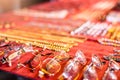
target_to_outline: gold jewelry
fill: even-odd
[[[57,36],[49,34],[46,34],[46,35],[42,33],[38,33],[40,34],[36,33],[27,32],[27,34],[25,31],[13,30],[7,30],[5,33],[7,34],[18,35],[26,37],[34,38],[38,39],[42,38],[48,40],[53,40],[66,43],[66,42],[69,43],[82,42],[84,41],[84,39],[82,40],[83,39],[78,39],[74,38],[61,36]],[[44,35],[45,35],[45,36],[44,37]]]
[[[54,44],[54,42],[46,41],[34,39],[31,39],[22,37],[10,35],[4,34],[0,34],[0,35],[2,38],[6,38],[7,36],[7,40],[10,41],[14,41],[22,43],[26,43],[24,44],[29,43],[33,45],[35,45],[41,47],[45,48],[43,47],[45,47],[49,49],[55,50],[56,51],[60,51],[64,50],[65,51],[69,51],[69,47],[70,48],[72,47],[68,45],[70,44],[64,44],[58,43],[60,44]]]

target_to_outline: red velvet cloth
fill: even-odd
[[[79,20],[78,20],[70,22],[66,19],[52,19],[36,18],[30,17],[26,16],[26,17],[21,16],[17,16],[15,15],[11,12],[9,13],[5,13],[7,14],[0,15],[0,22],[6,22],[15,23],[15,25],[10,28],[13,29],[18,27],[19,29],[25,26],[25,24],[29,22],[35,20],[33,21],[48,23],[56,24],[61,25],[65,23],[66,25],[66,21],[68,21],[67,24],[69,24],[73,26],[77,26],[82,24],[85,21]],[[72,56],[74,56],[77,50],[81,50],[85,55],[87,59],[88,64],[90,63],[92,54],[96,54],[97,55],[101,58],[102,62],[103,60],[104,62],[103,57],[104,55],[108,55],[112,53],[114,48],[115,47],[102,45],[96,41],[90,41],[88,40],[82,43],[78,43],[78,46],[76,46],[72,47],[68,53]],[[37,69],[33,72],[32,72],[27,68],[23,67],[19,68],[17,68],[17,63],[20,62],[24,63],[26,61],[34,57],[34,55],[30,53],[25,53],[25,55],[24,53],[20,59],[15,61],[14,63],[13,61],[13,66],[11,67],[8,66],[8,64],[5,64],[1,66],[0,67],[1,70],[9,71],[9,72],[13,73],[27,77],[33,78],[34,79],[38,79],[38,80],[42,78],[39,78],[38,75],[38,70],[40,69]],[[60,3],[56,2],[50,2],[52,3],[47,3],[40,5],[33,6],[28,9],[32,9],[37,10],[50,11],[59,10],[64,8],[69,10],[73,6],[69,5],[66,7],[67,6],[60,7],[61,3],[64,3],[64,6],[67,2],[59,2]],[[67,61],[66,61],[62,63],[60,63],[62,67],[62,68],[59,73],[58,73],[54,76],[53,77],[49,77],[47,76],[42,79],[42,80],[54,80],[52,79],[56,80],[58,77],[62,72]],[[104,65],[103,66],[101,70],[97,69],[98,77],[99,75],[99,80],[101,80],[108,66],[108,61],[104,61],[107,63]],[[91,1],[88,4],[84,0],[81,0],[82,6],[85,6],[79,10],[83,10],[87,7],[91,5],[87,5],[89,4],[93,5],[92,1],[95,2],[93,1],[97,1],[99,0],[88,0]],[[46,51],[42,52],[42,54],[46,54],[47,53],[52,52],[57,55],[58,53],[59,55],[59,52],[55,52],[50,50],[45,50]],[[82,76],[83,70],[85,66],[82,66],[81,69],[79,79],[82,79]],[[76,5],[77,7],[81,4],[77,3],[72,3],[72,2],[72,0],[71,1],[71,2],[68,2],[69,3]],[[53,57],[53,54],[52,56],[42,57],[42,61],[46,59],[46,58]],[[120,75],[119,77],[120,72],[120,70],[117,74],[116,72],[118,79],[120,79]],[[59,7],[55,7],[53,8],[54,7],[48,8],[48,7],[52,6],[50,5],[57,6]],[[28,26],[28,31],[30,31],[29,27]],[[0,29],[1,30],[5,31],[5,29]],[[60,0],[60,1],[64,1],[63,0]],[[67,1],[68,0],[64,0],[65,1]],[[80,2],[78,0],[76,1]],[[75,8],[74,6],[73,8]],[[86,37],[88,37],[87,35]],[[78,8],[77,9],[78,11]],[[28,65],[27,66],[28,68]]]

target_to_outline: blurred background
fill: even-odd
[[[12,10],[14,10],[26,7],[36,4],[46,2],[50,0],[0,0],[0,13],[6,12]]]

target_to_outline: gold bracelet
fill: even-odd
[[[29,43],[36,46],[43,47],[44,48],[45,47],[49,49],[51,49],[57,51],[62,51],[63,50],[67,52],[68,51],[70,50],[68,49],[72,47],[70,46],[64,46],[63,44],[61,45],[62,44],[56,45],[46,41],[41,41],[34,39],[30,39],[22,37],[14,36],[4,34],[0,34],[0,35],[2,38],[6,38],[7,36],[7,40],[10,41],[14,41],[22,43],[26,43],[24,44]]]
[[[13,30],[8,30],[10,31],[6,31],[6,33],[16,35],[16,34],[21,36],[33,38],[38,38],[36,39],[41,38],[48,40],[53,40],[62,42],[66,42],[72,44],[70,43],[80,42],[84,42],[85,38],[83,39],[69,38],[71,37],[57,36],[48,34],[47,33],[45,37],[43,33],[37,34],[39,33],[34,33],[28,32],[26,33],[25,31]],[[22,34],[23,34],[23,35],[22,36]],[[33,35],[35,36],[32,36]]]

